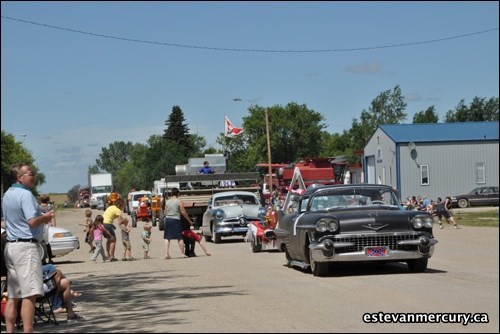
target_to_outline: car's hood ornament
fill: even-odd
[[[240,225],[241,226],[245,226],[249,223],[248,222],[246,218],[242,216],[242,217],[239,218],[238,221]]]
[[[361,225],[361,226],[366,228],[369,229],[376,231],[377,231],[389,225],[390,224],[369,224],[367,225]]]

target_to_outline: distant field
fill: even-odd
[[[50,201],[55,203],[56,206],[64,205],[62,204],[69,199],[67,199],[67,194],[54,194],[50,193],[49,195],[50,197]]]

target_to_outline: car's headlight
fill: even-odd
[[[68,231],[69,232],[58,232],[53,234],[53,238],[57,238],[72,237],[72,233]]]
[[[222,210],[216,210],[215,214],[214,215],[217,220],[222,221],[225,217],[225,212]]]
[[[334,232],[338,230],[338,221],[332,218],[321,218],[316,224],[316,230],[319,232],[325,232],[327,231]]]
[[[268,211],[264,208],[259,208],[258,213],[258,217],[262,219],[266,216],[267,212]]]
[[[413,226],[415,229],[419,229],[423,227],[430,228],[432,228],[434,222],[432,217],[428,216],[416,216],[412,218],[411,222]]]

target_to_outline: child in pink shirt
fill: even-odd
[[[109,236],[109,232],[105,228],[103,224],[104,219],[102,215],[97,215],[93,223],[90,233],[92,234],[95,244],[95,248],[93,256],[92,255],[91,259],[95,264],[99,254],[101,254],[104,263],[107,259],[104,250],[102,242],[103,234]]]

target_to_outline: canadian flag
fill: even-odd
[[[225,116],[225,136],[228,137],[234,137],[239,135],[243,132],[243,128],[240,128],[234,127],[230,120],[229,120],[227,116]]]

